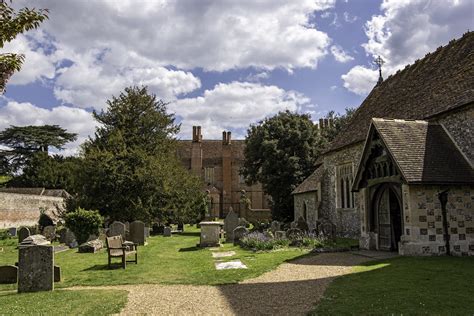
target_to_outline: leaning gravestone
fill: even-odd
[[[134,221],[129,225],[130,227],[130,240],[135,243],[139,245],[144,245],[146,237],[145,236],[145,224],[141,221]]]
[[[32,246],[19,249],[19,262],[18,269],[19,267],[18,280],[18,293],[28,292],[47,291],[52,291],[54,288],[54,254],[53,247],[47,245],[45,246]]]
[[[233,231],[233,241],[234,245],[235,245],[239,244],[241,239],[250,232],[249,231],[247,228],[246,228],[242,226],[237,226]]]
[[[229,242],[233,242],[234,237],[233,236],[233,232],[235,228],[239,226],[239,219],[237,214],[233,212],[232,208],[227,215],[224,221],[224,228],[226,235],[226,241]]]
[[[13,228],[9,228],[8,232],[10,236],[15,237],[17,236],[17,228],[15,227],[11,227]]]
[[[165,226],[163,230],[163,236],[166,237],[171,237],[171,227],[167,226]]]
[[[145,238],[149,238],[150,236],[150,227],[145,227]]]
[[[26,238],[30,236],[30,230],[26,227],[21,227],[18,232],[18,242],[20,243]]]
[[[52,241],[56,238],[56,227],[54,226],[46,226],[43,230],[43,234],[46,238],[47,240]]]
[[[121,235],[123,240],[125,241],[126,235],[126,227],[123,223],[118,221],[114,221],[110,226],[109,229],[108,234],[109,232],[109,237]]]
[[[13,284],[17,283],[17,281],[18,267],[13,265],[8,265],[4,266],[0,266],[0,284]]]
[[[271,222],[271,223],[270,229],[274,235],[276,231],[280,231],[281,230],[281,226],[280,222],[279,222],[275,220]]]
[[[300,216],[297,221],[296,224],[296,228],[297,228],[303,231],[303,232],[307,232],[309,229],[309,227],[306,221]]]

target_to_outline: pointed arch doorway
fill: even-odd
[[[403,230],[401,195],[401,190],[400,185],[392,184],[382,184],[376,189],[373,197],[371,223],[372,231],[377,232],[378,238],[378,250],[397,251],[400,240]]]

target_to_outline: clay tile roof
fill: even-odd
[[[474,171],[467,160],[457,148],[451,139],[441,125],[427,122],[428,121],[417,121],[378,119],[373,119],[374,126],[400,170],[403,176],[408,183],[441,183],[445,184],[454,183],[474,183]]]
[[[323,173],[323,169],[322,167],[318,167],[315,171],[298,186],[292,193],[292,194],[296,194],[308,192],[317,191],[318,184],[321,180]]]
[[[380,117],[398,119],[425,119],[470,103],[474,102],[474,31],[465,33],[461,38],[452,41],[447,45],[438,49],[393,75],[374,88],[357,110],[346,129],[340,132],[331,145],[329,152],[364,140],[373,117]]]

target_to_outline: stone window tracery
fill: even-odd
[[[353,167],[351,162],[346,164],[340,165],[336,167],[336,184],[337,182],[336,191],[336,200],[337,198],[336,204],[337,208],[354,208],[354,195],[351,191],[353,180]]]

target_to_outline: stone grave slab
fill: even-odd
[[[17,281],[18,267],[13,265],[8,265],[4,266],[0,266],[0,284],[13,284],[17,283]]]
[[[28,292],[47,291],[52,291],[54,288],[54,254],[53,247],[49,245],[42,245],[38,246],[31,246],[19,249],[18,293]]]
[[[235,255],[236,254],[235,251],[228,251],[226,252],[213,252],[212,254],[213,258],[218,258],[231,257]]]
[[[244,264],[239,260],[232,260],[234,261],[222,262],[216,262],[215,264],[216,270],[238,269],[247,269],[247,266]]]
[[[80,245],[78,249],[78,252],[83,253],[95,253],[102,249],[103,248],[103,244],[101,240],[97,239],[93,240],[91,240],[85,243]]]

